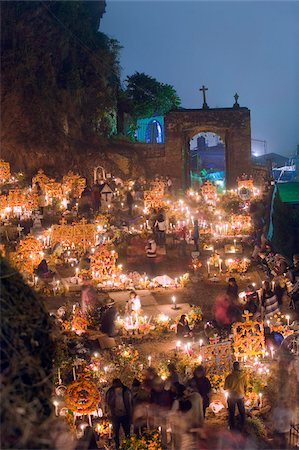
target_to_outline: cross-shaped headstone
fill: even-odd
[[[220,339],[220,338],[217,334],[213,334],[215,335],[209,339],[210,343],[213,345],[217,345]]]
[[[242,315],[245,319],[245,322],[249,322],[251,320],[250,317],[254,315],[247,310],[246,309]]]
[[[208,109],[209,107],[206,101],[206,91],[209,89],[203,85],[200,89],[200,90],[203,94],[203,102],[202,109]]]
[[[17,227],[17,229],[19,237],[21,237],[21,233],[24,228],[25,227],[21,227],[20,222]]]

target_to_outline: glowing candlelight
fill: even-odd
[[[148,356],[148,367],[152,366],[151,365],[152,357],[150,356]]]
[[[176,297],[174,296],[172,296],[172,301],[173,305],[172,309],[176,309]]]
[[[199,342],[200,347],[202,347],[203,343],[203,339],[200,339]]]
[[[234,248],[236,251],[236,239],[234,239]]]
[[[287,320],[287,325],[289,328],[290,322],[290,316],[288,315],[285,316]]]
[[[55,401],[54,399],[53,404],[55,408],[55,415],[58,416],[58,407],[59,403],[56,399]]]
[[[210,263],[208,260],[207,263],[208,274],[210,274]]]
[[[222,259],[219,259],[219,273],[223,272],[222,271]]]
[[[76,379],[76,374],[75,367],[73,366],[72,370],[73,374],[73,378],[75,382]]]
[[[176,350],[178,351],[180,349],[181,345],[181,341],[177,341],[176,344]]]
[[[273,359],[274,357],[274,348],[272,347],[270,347],[271,358]]]
[[[110,440],[112,437],[112,425],[110,422],[109,427],[109,435],[108,436]]]
[[[202,355],[199,355],[198,358],[198,363],[201,364],[202,364],[203,359]]]
[[[262,393],[257,394],[259,395],[259,406],[261,409],[262,405]]]

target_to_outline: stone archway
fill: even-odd
[[[236,185],[237,177],[244,173],[248,174],[251,173],[251,136],[250,111],[248,108],[234,107],[232,108],[196,109],[184,109],[171,112],[165,115],[165,170],[167,167],[167,174],[176,180],[180,187],[185,188],[190,187],[189,146],[189,142],[192,137],[197,134],[207,130],[220,136],[225,145],[225,161],[226,183],[227,187],[230,188]]]

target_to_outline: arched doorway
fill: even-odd
[[[159,121],[155,119],[152,119],[148,124],[146,130],[145,139],[146,143],[151,143],[158,144],[163,143],[163,138],[162,127]]]
[[[225,144],[220,136],[214,132],[207,131],[203,132],[196,133],[190,140],[189,149],[189,158],[190,182],[192,187],[197,187],[207,180],[212,182],[217,185],[220,189],[225,187],[225,169],[226,165],[225,156]]]

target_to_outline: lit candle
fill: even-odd
[[[59,367],[58,370],[58,380],[59,384],[62,384],[61,376],[61,372]]]
[[[219,259],[219,273],[223,272],[222,271],[222,259]]]
[[[112,437],[112,425],[110,422],[109,427],[109,436],[108,436],[110,440]]]
[[[288,328],[290,324],[290,316],[288,315],[286,315],[287,323]]]
[[[236,251],[236,239],[234,239],[234,248]]]
[[[73,372],[73,378],[75,382],[76,379],[76,373],[74,365],[72,370]]]
[[[174,296],[172,296],[173,308],[174,309],[176,309],[176,297]]]
[[[181,345],[181,341],[177,341],[176,344],[176,350],[178,351],[180,349]]]
[[[270,347],[271,356],[272,360],[274,357],[274,348],[272,347]]]
[[[272,290],[274,290],[275,286],[275,281],[272,281],[271,285],[272,283]]]
[[[208,274],[210,274],[210,263],[208,260],[207,263]]]
[[[199,344],[201,348],[203,344],[203,340],[201,339],[200,338],[199,343]]]
[[[262,405],[262,393],[259,393],[259,406],[261,409]]]
[[[148,367],[152,366],[151,365],[152,356],[151,358],[151,356],[148,356]]]
[[[55,401],[54,399],[53,404],[55,408],[55,415],[58,416],[58,407],[59,403],[56,399]]]
[[[199,355],[198,358],[198,363],[201,364],[202,364],[203,359],[202,355]]]

